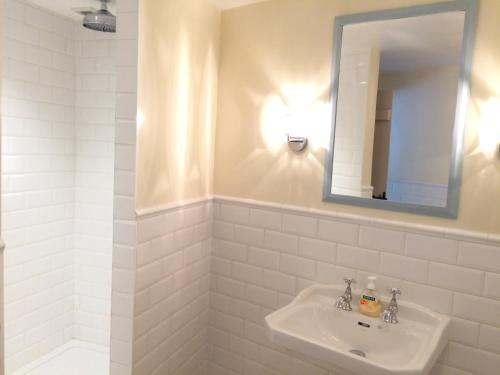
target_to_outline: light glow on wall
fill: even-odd
[[[140,129],[144,123],[145,120],[143,112],[139,108],[137,109],[136,120],[137,128]]]
[[[175,103],[175,110],[173,118],[175,143],[172,144],[175,163],[172,167],[174,168],[177,179],[171,182],[173,189],[172,194],[176,196],[185,190],[188,149],[190,121],[190,96],[191,81],[190,77],[191,71],[189,45],[185,32],[181,31],[179,42],[179,49],[176,69],[177,73],[175,85],[175,98],[171,98]],[[165,143],[169,144],[168,139]]]
[[[203,88],[200,94],[201,110],[200,122],[201,126],[200,133],[200,139],[201,149],[198,156],[201,160],[200,164],[201,168],[200,173],[203,174],[204,190],[205,193],[212,193],[213,189],[214,152],[215,148],[216,104],[217,106],[217,89],[218,69],[217,52],[212,42],[210,43],[205,60],[204,67],[203,82],[202,84]]]
[[[479,134],[479,147],[481,151],[486,154],[490,154],[493,152],[498,152],[500,141],[500,97],[492,97],[480,105],[480,117],[481,115]]]
[[[309,148],[313,151],[317,151],[321,149],[328,149],[330,137],[331,121],[331,104],[322,99],[324,91],[314,84],[286,84],[281,87],[280,94],[271,95],[265,101],[261,115],[261,134],[268,150],[275,154],[281,149],[286,142],[286,135],[301,136],[308,138],[309,142]]]

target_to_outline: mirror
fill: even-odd
[[[325,200],[358,205],[450,217],[456,217],[458,209],[464,126],[468,94],[476,2],[472,0],[460,0],[447,3],[336,17],[336,47],[334,55],[333,96],[333,123],[330,150],[325,172]]]

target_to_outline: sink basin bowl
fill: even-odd
[[[353,292],[352,312],[335,309],[335,299],[343,294],[345,287],[316,285],[304,290],[288,305],[266,317],[267,331],[271,341],[281,346],[317,359],[336,368],[341,368],[356,374],[385,375],[395,374],[408,375],[424,375],[428,373],[447,344],[447,328],[449,324],[449,318],[421,306],[403,301],[399,303],[398,324],[386,324],[379,318],[372,318],[360,314],[357,307],[359,293]],[[389,301],[383,300],[385,306]]]

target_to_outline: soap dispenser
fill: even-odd
[[[381,306],[378,294],[376,288],[376,283],[375,285],[376,277],[371,275],[368,279],[368,283],[367,287],[361,294],[359,301],[359,310],[362,314],[373,317],[379,317],[381,313]]]

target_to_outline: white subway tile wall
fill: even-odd
[[[74,338],[101,344],[109,344],[111,286],[113,157],[115,82],[114,41],[102,39],[106,34],[85,32],[80,24],[16,0],[5,0],[3,20],[4,41],[2,79],[2,234],[7,246],[5,255],[6,365],[9,373]]]
[[[205,365],[209,311],[211,235],[212,237],[212,202],[204,201],[164,212],[139,217],[137,224],[139,244],[137,248],[137,261],[134,327],[133,374],[148,375],[157,375],[170,374],[175,375],[204,374]]]
[[[445,207],[447,202],[448,189],[448,185],[443,185],[405,181],[389,180],[387,185],[388,187],[387,196],[392,201],[408,203],[441,207]]]
[[[3,56],[2,85],[2,235],[7,245],[5,256],[5,338],[6,372],[10,372],[50,351],[73,337],[74,305],[74,242],[75,134],[73,100],[75,96],[73,22],[12,0],[5,0],[2,26],[5,45]]]
[[[112,292],[111,315],[110,375],[132,375],[133,322],[134,316],[137,245],[137,222],[135,210],[135,166],[136,144],[137,86],[130,82],[137,82],[138,36],[138,0],[119,0],[117,4],[116,63],[117,78],[116,97],[115,153],[114,172],[113,256],[112,263]],[[127,76],[122,75],[123,71],[128,71]]]
[[[272,344],[265,335],[264,317],[272,311],[290,302],[294,296],[304,288],[316,282],[342,284],[343,276],[354,276],[358,281],[356,287],[363,288],[369,275],[378,275],[380,292],[391,286],[400,287],[403,292],[402,299],[421,304],[434,310],[451,316],[450,343],[431,374],[496,375],[500,365],[500,269],[494,266],[500,262],[500,244],[486,235],[467,237],[462,233],[442,230],[427,231],[423,228],[394,223],[387,225],[367,219],[345,218],[311,213],[305,210],[278,208],[262,204],[219,198],[214,200],[213,253],[211,260],[211,278],[209,342],[207,368],[207,375],[314,374],[346,374],[343,370],[329,368],[313,359],[290,353]]]
[[[83,28],[80,24],[74,24],[74,45],[76,69],[75,124],[76,131],[75,208],[75,330],[74,334],[76,339],[109,346],[110,340],[111,287],[112,262],[114,146],[116,83],[116,47],[115,33],[100,33]]]

